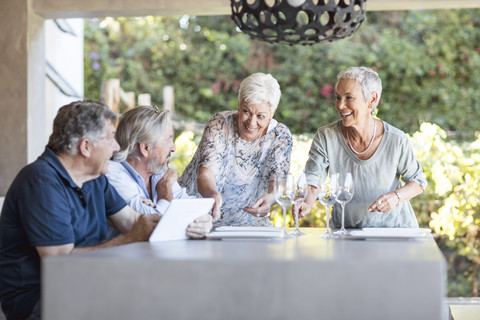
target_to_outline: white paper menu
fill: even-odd
[[[197,218],[210,212],[214,203],[214,198],[200,198],[198,199],[175,199],[171,201],[169,206],[152,233],[149,239],[150,242],[177,240],[187,239],[186,230],[189,224],[193,222]]]

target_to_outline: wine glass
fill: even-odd
[[[347,232],[344,226],[345,214],[345,206],[353,197],[354,192],[353,187],[353,181],[352,174],[349,172],[345,173],[337,173],[337,196],[336,201],[340,204],[342,208],[341,223],[341,229],[334,233],[338,235],[343,235],[347,233]]]
[[[294,200],[295,192],[295,185],[293,176],[290,174],[288,174],[284,177],[276,176],[275,179],[274,189],[275,199],[278,204],[282,207],[283,213],[283,232],[285,238],[290,238],[286,231],[286,210],[288,205]]]
[[[308,186],[305,174],[306,173],[302,172],[298,179],[295,191],[295,195],[293,203],[298,208],[305,200],[308,194]],[[296,226],[295,230],[290,233],[289,234],[296,237],[297,236],[305,235],[306,233],[300,231],[298,224],[299,224],[299,220],[298,213],[293,215],[295,216],[294,217]]]
[[[318,194],[318,198],[321,203],[325,206],[326,212],[326,228],[327,230],[324,236],[327,238],[332,236],[332,232],[331,232],[329,223],[330,221],[330,209],[333,204],[337,201],[337,173],[331,173],[325,180],[320,187],[320,190]]]

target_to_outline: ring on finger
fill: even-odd
[[[377,202],[379,206],[382,202],[382,200],[379,200]]]

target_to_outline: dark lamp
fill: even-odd
[[[366,0],[231,0],[232,18],[241,31],[247,34],[252,38],[272,43],[312,45],[321,42],[330,42],[351,36],[359,27],[365,18]]]

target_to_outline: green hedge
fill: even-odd
[[[429,123],[423,123],[420,130],[411,136],[411,141],[417,158],[426,174],[429,185],[425,192],[411,201],[421,227],[431,228],[438,243],[448,262],[448,296],[476,296],[478,288],[477,284],[480,246],[479,240],[480,212],[478,205],[479,200],[480,162],[480,139],[470,143],[457,143],[450,141],[446,141],[446,132],[436,125]],[[177,170],[179,177],[196,150],[200,136],[195,137],[193,132],[188,131],[180,134],[176,140],[177,151],[171,157],[170,166]],[[304,135],[299,136],[295,135],[292,153],[292,161],[290,170],[296,177],[303,170],[311,144],[312,138]],[[317,201],[309,214],[301,221],[300,226],[319,227],[325,227],[325,208]],[[271,221],[276,226],[283,226],[283,219],[280,206],[276,205],[271,210]],[[286,223],[290,226],[294,226],[294,222],[289,210]]]

